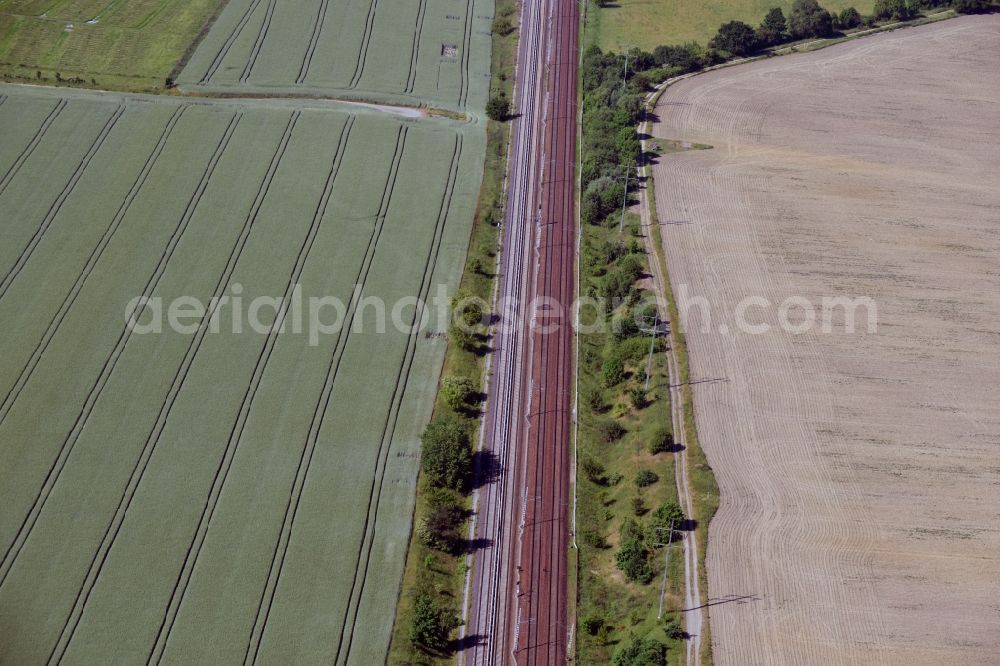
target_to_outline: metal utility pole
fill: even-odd
[[[619,229],[619,233],[623,233],[624,218],[625,214],[627,199],[628,189],[628,185],[630,177],[631,169],[631,165],[628,165],[626,170],[625,179],[625,187],[624,191],[621,215],[620,225]]]
[[[654,315],[654,321],[651,329],[645,328],[648,320],[644,318],[643,324],[639,329],[644,333],[651,333],[652,337],[647,361],[646,376],[644,390],[648,391],[650,378],[652,371],[652,360],[655,347],[655,342],[660,323],[658,317],[658,309]]]
[[[647,362],[646,377],[644,386],[644,390],[648,391],[650,377],[652,370],[652,361],[658,325],[658,311],[654,318],[653,333],[651,339],[650,347]]]
[[[670,545],[672,544],[672,540],[674,521],[671,519],[671,524],[669,529],[667,542],[664,544],[653,544],[657,546],[665,546],[665,565],[662,583],[657,620],[662,619],[664,607],[664,602],[669,566]],[[658,531],[665,528],[657,528]]]
[[[629,53],[630,49],[635,48],[635,44],[623,44],[623,48],[625,59],[624,63],[623,78],[623,91],[627,83],[627,76]]]

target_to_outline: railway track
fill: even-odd
[[[483,485],[474,498],[475,517],[470,536],[485,547],[472,558],[467,585],[461,664],[547,664],[567,661],[570,626],[567,615],[568,513],[570,478],[569,463],[572,362],[571,304],[574,298],[575,224],[575,167],[579,5],[570,0],[542,0],[522,4],[514,120],[498,302],[499,322],[495,328],[493,368],[480,458],[493,461],[479,472]]]

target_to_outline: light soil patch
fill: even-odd
[[[990,662],[1000,651],[1000,510],[1000,419],[994,387],[1000,382],[1000,274],[996,267],[1000,244],[1000,16],[970,17],[876,36],[814,52],[724,69],[676,83],[658,101],[653,136],[714,145],[714,149],[657,156],[655,187],[667,261],[688,339],[699,434],[722,491],[722,505],[711,524],[707,560],[714,659],[720,664],[966,664]],[[877,303],[878,331],[869,335],[863,309],[854,334],[845,333],[843,312],[833,317],[833,331],[792,334],[778,328],[778,305],[796,295],[820,308],[823,297],[870,297]],[[763,297],[773,305],[746,309],[746,320],[773,326],[760,335],[737,331],[736,307],[746,297]],[[706,323],[698,306],[685,310],[685,296],[707,298],[711,321]],[[800,307],[789,319],[802,321]]]

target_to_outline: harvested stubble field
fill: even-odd
[[[483,109],[490,77],[489,48],[493,6],[492,0],[311,0],[293,3],[279,3],[274,0],[231,0],[223,11],[177,80],[186,89],[221,91],[252,91],[275,94],[329,95],[461,109]]]
[[[58,71],[63,79],[79,77],[89,83],[94,78],[98,86],[134,90],[141,90],[161,87],[174,66],[219,5],[219,0],[191,0],[181,3],[160,0],[0,0],[0,76],[26,78],[35,82],[38,71],[51,83]]]
[[[0,556],[0,663],[40,663],[51,657],[75,663],[201,662],[374,663],[385,656],[409,532],[421,430],[429,416],[445,338],[433,327],[424,333],[376,332],[374,309],[359,306],[358,298],[377,296],[391,303],[458,280],[481,174],[482,132],[437,119],[410,120],[323,102],[229,102],[0,87],[0,336]],[[209,327],[209,315],[186,317],[190,332],[130,333],[125,324],[128,301],[143,294],[169,301],[184,295],[208,304],[214,295],[289,297],[298,283],[304,303],[312,296],[335,296],[347,304],[344,321],[365,327],[320,336],[316,346],[288,320],[285,333],[249,331],[245,304],[242,334],[233,330],[234,301],[221,305],[218,332]],[[275,306],[265,306],[259,316],[266,325],[275,322]]]
[[[716,148],[659,156],[655,171],[656,196],[671,279],[684,311],[684,297],[704,297],[711,305],[711,325],[705,326],[698,306],[685,316],[698,429],[722,491],[722,504],[711,526],[707,560],[714,659],[718,664],[982,664],[1000,655],[1000,424],[996,388],[1000,381],[1000,271],[1000,69],[1000,15],[964,18],[872,37],[810,53],[723,69],[674,84],[657,104],[654,136],[707,143]],[[819,306],[823,297],[870,297],[877,302],[878,333],[867,335],[864,309],[856,333],[846,334],[841,311],[828,335],[818,325],[796,336],[777,327],[777,307],[793,295]],[[771,308],[749,307],[748,321],[773,325],[770,333],[738,333],[733,310],[745,297],[768,298]]]

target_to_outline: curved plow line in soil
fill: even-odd
[[[269,0],[264,19],[260,28],[252,50],[240,78],[240,83],[246,83],[250,75],[258,57],[270,26],[275,8],[276,0]]]
[[[333,388],[339,372],[339,367],[349,335],[344,335],[345,330],[349,331],[353,328],[358,304],[368,277],[384,224],[404,151],[408,127],[399,127],[396,147],[376,218],[376,222],[367,246],[363,262],[355,281],[355,285],[345,318],[350,320],[350,325],[343,327],[338,333],[323,389],[318,399],[310,424],[310,429],[303,447],[269,569],[268,578],[261,593],[254,624],[245,653],[244,664],[256,663],[273,601],[281,575],[301,497],[321,428],[329,406]]]
[[[239,37],[262,0],[252,0],[247,9],[214,58],[206,72],[199,81],[199,84],[206,84],[213,78],[235,42]]]
[[[414,37],[411,49],[411,55],[409,72],[407,81],[404,92],[409,94],[413,92],[417,67],[417,63],[419,56],[419,45],[426,8],[427,0],[420,0],[418,12],[415,25]]]
[[[167,123],[157,142],[125,198],[99,242],[90,255],[87,262],[38,343],[33,353],[18,376],[16,381],[0,405],[0,424],[4,421],[52,340],[85,284],[122,222],[164,148],[176,124],[187,106],[179,106]]]
[[[157,663],[161,661],[199,556],[235,456],[242,439],[262,378],[265,373],[278,338],[284,327],[284,321],[287,311],[283,306],[279,311],[268,333],[268,337],[258,357],[251,382],[244,395],[238,417],[234,424],[225,450],[214,477],[212,487],[206,499],[196,532],[187,551],[182,568],[179,572],[153,646],[148,656],[147,663]],[[300,279],[326,212],[336,179],[339,172],[354,119],[351,115],[339,135],[337,146],[321,197],[314,212],[313,219],[301,246],[282,298],[282,303],[287,303]]]
[[[467,102],[469,84],[468,80],[469,76],[469,65],[471,42],[473,13],[474,9],[473,4],[473,0],[466,0],[466,23],[463,41],[462,64],[460,68],[460,86],[459,105],[462,109],[466,106]]]
[[[101,131],[77,166],[66,185],[49,208],[42,222],[18,257],[14,265],[0,283],[0,299],[2,299],[11,285],[23,268],[58,214],[92,160],[101,147],[116,124],[125,111],[125,104],[118,106],[103,127]]]
[[[246,245],[261,208],[286,149],[300,113],[296,110],[291,115],[278,147],[274,154],[237,241],[231,252],[224,270],[218,281],[208,308],[180,366],[177,371],[153,428],[134,467],[125,490],[91,564],[77,597],[74,607],[50,656],[50,662],[62,660],[82,617],[91,594],[120,530],[136,492],[144,477],[150,459],[159,442],[177,398],[183,389],[189,372],[199,351],[211,321],[221,304],[220,298],[228,285]]]
[[[346,636],[346,650],[343,645],[348,622],[347,617],[341,629],[334,663],[340,662],[340,655],[344,654],[343,663],[347,663],[350,658],[360,605],[368,583],[367,572],[370,563],[372,546],[378,526],[378,511],[389,452],[412,367],[419,335],[416,329],[421,319],[439,254],[444,229],[454,193],[462,151],[463,139],[462,134],[457,134],[454,148],[449,177],[442,199],[431,248],[429,248],[420,284],[418,305],[415,309],[406,351],[396,379],[390,410],[385,421],[376,460],[376,470],[369,492],[368,509],[365,520],[365,536],[359,549],[348,607],[350,628]]]
[[[329,0],[321,0],[316,20],[314,24],[308,47],[303,59],[298,75],[296,79],[296,84],[302,84],[307,76],[325,21]]]
[[[357,87],[363,74],[365,64],[377,8],[377,0],[371,0],[364,33],[362,44],[357,57],[356,69],[348,88],[353,89]]]
[[[65,108],[68,103],[65,99],[59,99],[53,108],[43,121],[41,125],[27,145],[18,156],[11,166],[0,180],[0,195],[2,195],[6,188],[25,162],[28,159],[52,124]]]
[[[96,403],[131,336],[131,330],[127,325],[121,333],[114,349],[104,363],[101,374],[91,388],[85,403],[48,473],[28,514],[23,521],[13,542],[8,548],[0,565],[0,588],[4,584],[51,491],[52,486],[60,474],[67,458],[79,437]],[[150,277],[143,291],[143,296],[148,299],[157,287],[176,246],[186,230],[189,222],[220,157],[226,146],[242,114],[237,114],[231,120],[210,161],[196,191],[190,198],[186,209],[161,256],[156,268]]]

